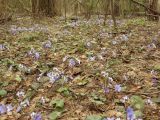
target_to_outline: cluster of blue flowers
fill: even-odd
[[[33,25],[35,26],[29,28],[25,27],[17,27],[16,25],[12,25],[9,31],[11,34],[15,35],[22,32],[34,32],[38,31],[43,32],[47,32],[48,30],[48,28],[43,26],[41,26],[37,24]]]
[[[11,104],[3,105],[5,104],[0,104],[0,114],[5,114],[13,110],[14,108]]]
[[[36,50],[32,48],[28,53],[28,55],[32,57],[36,60],[38,60],[40,57],[40,53],[36,51]]]
[[[62,73],[59,69],[58,71],[58,68],[53,68],[53,70],[51,72],[47,73],[47,75],[49,78],[51,83],[53,83],[62,78],[63,72]]]

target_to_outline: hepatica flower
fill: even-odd
[[[103,77],[108,77],[109,75],[110,74],[105,71],[102,71],[101,74]]]
[[[3,104],[1,104],[0,107],[0,114],[3,114],[7,112],[7,109],[5,105]]]
[[[6,105],[7,111],[8,112],[12,111],[14,108],[11,104],[7,104],[9,105]]]
[[[154,86],[156,86],[158,82],[158,78],[156,77],[152,77],[152,82]]]
[[[80,64],[80,60],[77,58],[69,56],[66,56],[63,58],[63,62],[67,61],[68,63],[69,68],[70,67],[74,67],[75,65]]]
[[[63,62],[65,62],[69,57],[70,56],[66,56],[63,58]]]
[[[6,49],[5,45],[4,44],[0,44],[0,51],[2,51]]]
[[[74,59],[70,59],[69,61],[69,65],[70,67],[74,67],[76,65],[76,61]]]
[[[31,115],[32,120],[42,120],[42,115],[39,113],[32,112]]]
[[[92,62],[96,60],[96,56],[90,56],[89,55],[88,60]]]
[[[51,83],[53,83],[62,78],[63,73],[59,70],[57,69],[59,68],[53,68],[53,71],[52,71],[48,73],[47,74],[48,78],[49,77]]]
[[[37,61],[40,57],[40,56],[39,52],[35,52],[34,55],[34,57]]]
[[[51,83],[53,83],[61,78],[61,75],[57,72],[50,72],[46,75],[49,77]]]
[[[117,41],[114,40],[113,42],[112,40],[112,44],[115,45],[117,44]]]
[[[16,112],[20,112],[22,109],[23,108],[29,106],[30,104],[28,99],[25,99],[25,100],[21,102],[19,106],[17,107]]]
[[[28,99],[26,99],[20,103],[20,106],[25,107],[30,105],[28,104],[30,104]]]
[[[22,97],[24,97],[25,94],[23,90],[22,91],[18,91],[16,94],[19,98]]]
[[[152,50],[157,48],[155,44],[154,43],[150,43],[152,44],[147,45],[147,50]]]
[[[115,91],[117,92],[121,92],[122,88],[121,89],[121,85],[115,85]]]
[[[126,113],[127,111],[127,120],[134,120],[135,118],[135,116],[133,108],[129,107],[128,106]]]
[[[110,89],[109,91],[109,88],[104,88],[104,91],[106,94],[109,93]]]
[[[43,104],[45,104],[46,101],[44,97],[41,97],[40,99],[40,103]]]
[[[22,64],[19,64],[18,66],[18,70],[22,72],[29,73],[31,72],[31,69],[28,67]]]
[[[0,114],[4,114],[13,110],[15,108],[10,104],[6,104],[8,105],[1,104],[0,107]]]
[[[148,104],[152,106],[154,105],[154,104],[151,99],[147,99],[146,102]]]
[[[128,36],[123,34],[124,35],[120,36],[121,40],[124,41],[128,41]]]
[[[43,47],[46,48],[51,48],[52,46],[52,45],[51,41],[46,41],[48,42],[44,43]]]
[[[125,103],[128,99],[129,101],[129,97],[128,96],[124,96],[120,101],[123,103]]]
[[[151,75],[156,76],[157,76],[158,73],[154,70],[152,70],[151,73]]]
[[[32,48],[28,53],[28,55],[32,57],[37,60],[40,58],[40,53],[36,51]]]
[[[112,77],[108,77],[108,79],[109,83],[113,83],[113,81],[114,81]]]

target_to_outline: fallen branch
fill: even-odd
[[[160,13],[159,12],[148,7],[143,4],[138,2],[134,0],[132,0],[130,1],[138,5],[143,7],[148,10],[154,13],[155,13],[155,14],[160,16]]]

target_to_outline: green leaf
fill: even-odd
[[[135,95],[131,97],[131,105],[135,107],[136,109],[141,110],[139,109],[144,109],[144,104],[145,104],[143,99],[139,96],[135,96]]]
[[[16,79],[15,77],[16,81],[21,82],[22,80],[20,76],[18,75],[16,75]]]
[[[143,115],[142,111],[138,110],[134,112],[136,113],[135,114],[136,118],[140,117],[144,116]]]
[[[61,93],[65,91],[68,91],[68,88],[66,87],[62,87],[58,89],[57,92]]]
[[[55,105],[56,108],[64,108],[64,100],[54,100],[50,102],[50,105]]]
[[[58,89],[57,92],[62,93],[66,96],[69,96],[70,93],[68,88],[66,87],[62,87]]]
[[[7,91],[5,90],[0,90],[0,96],[6,96],[7,95]]]
[[[2,87],[5,87],[9,85],[9,82],[6,81],[2,83]]]
[[[91,101],[96,104],[99,105],[105,104],[101,101],[92,99]]]
[[[38,89],[40,86],[40,84],[36,82],[35,82],[33,83],[32,83],[31,87],[33,88],[31,89],[37,90],[38,90]]]
[[[61,112],[53,111],[53,112],[49,114],[49,119],[52,120],[57,120],[58,116],[59,118],[61,114]]]
[[[87,84],[88,82],[88,80],[83,80],[78,83],[79,86],[83,86]]]
[[[84,120],[102,120],[104,118],[102,116],[96,115],[89,115],[91,116],[86,116],[88,117]]]
[[[154,66],[154,70],[160,71],[160,64],[158,64]]]

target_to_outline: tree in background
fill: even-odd
[[[32,0],[32,10],[33,14],[39,14],[49,16],[51,17],[56,15],[56,11],[55,6],[56,0]]]

